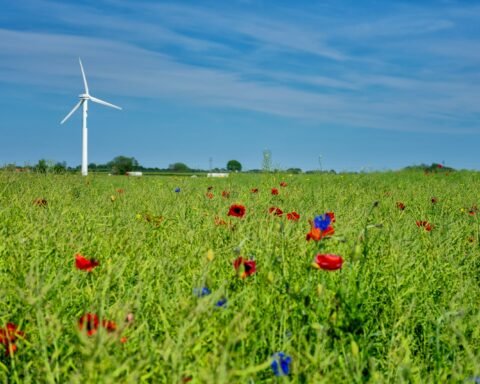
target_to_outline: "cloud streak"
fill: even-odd
[[[457,8],[428,14],[417,7],[408,8],[398,17],[388,15],[377,21],[338,20],[336,27],[324,16],[304,15],[304,23],[286,18],[288,8],[269,15],[254,15],[248,7],[232,10],[224,8],[209,9],[190,5],[114,2],[112,14],[105,16],[94,8],[48,1],[44,3],[43,13],[49,15],[51,22],[72,28],[72,33],[60,33],[51,29],[27,31],[0,28],[0,81],[6,83],[20,83],[38,86],[37,93],[46,88],[63,93],[79,90],[80,86],[76,57],[82,56],[90,80],[102,94],[114,94],[136,98],[145,97],[213,108],[247,110],[324,125],[339,125],[386,130],[464,133],[479,133],[478,118],[480,108],[474,101],[480,89],[478,76],[464,75],[463,68],[479,64],[480,56],[474,48],[477,38],[435,37],[439,34],[452,32],[465,15]],[[27,0],[24,11],[34,13],[40,10]],[[453,66],[438,64],[439,58],[456,60]],[[126,11],[143,16],[133,18]],[[417,36],[417,41],[408,40],[409,36]],[[412,14],[421,15],[412,20]]]

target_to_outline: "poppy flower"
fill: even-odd
[[[318,269],[329,270],[337,270],[341,268],[344,260],[341,256],[330,254],[317,254],[314,259],[314,261],[311,265]]]
[[[473,216],[477,213],[478,209],[479,208],[475,205],[473,205],[469,210],[469,212],[468,210],[469,215]]]
[[[123,194],[124,193],[124,189],[120,188],[115,191],[119,194]]]
[[[79,329],[82,331],[85,328],[87,332],[87,335],[90,336],[94,335],[97,331],[99,326],[99,320],[97,314],[87,313],[80,318],[78,322]]]
[[[272,359],[271,367],[275,376],[284,376],[289,375],[290,371],[290,365],[292,361],[292,358],[282,352],[276,352],[272,357],[273,361]]]
[[[229,209],[228,216],[232,216],[242,218],[245,214],[246,210],[244,206],[239,204],[232,204]]]
[[[396,202],[396,206],[398,209],[403,211],[406,207],[402,202]]]
[[[327,212],[324,214],[330,218],[330,222],[333,223],[336,221],[335,215],[334,212],[330,211],[328,212]]]
[[[280,208],[276,207],[270,207],[269,209],[269,213],[272,214],[274,214],[276,216],[281,216],[283,215],[283,211]]]
[[[109,332],[114,332],[117,328],[117,326],[115,322],[114,321],[106,320],[102,320],[102,327],[106,329],[108,333]]]
[[[286,182],[282,181],[281,183],[280,181],[280,186],[282,187],[286,187],[288,184]]]
[[[257,188],[252,188],[251,191],[251,193],[258,193],[259,189]]]
[[[416,224],[418,228],[423,227],[426,231],[430,232],[432,230],[433,226],[427,221],[416,221]]]
[[[48,204],[47,200],[44,198],[38,198],[33,201],[33,203],[34,205],[42,207],[46,207]]]
[[[431,201],[432,204],[436,204],[438,202],[438,198],[434,197],[433,198],[432,196]]]
[[[17,347],[15,343],[18,338],[24,338],[24,332],[18,330],[18,326],[13,323],[8,323],[2,328],[0,328],[0,344],[4,345],[6,349],[5,354],[7,356],[13,355],[17,351]]]
[[[91,272],[93,269],[99,265],[99,261],[98,261],[94,259],[87,259],[79,253],[75,255],[75,265],[77,269],[82,270],[89,272]]]
[[[206,197],[210,199],[213,199],[214,196],[213,193],[209,192],[207,194],[206,192]]]
[[[271,190],[271,194],[274,195],[278,195],[279,193],[279,192],[277,188],[272,188]]]
[[[331,236],[335,233],[334,229],[331,225],[332,219],[335,220],[334,212],[328,212],[323,215],[316,216],[313,221],[310,221],[311,229],[306,236],[307,241],[311,240],[318,241],[325,237]]]
[[[224,191],[226,190],[222,191],[222,197],[224,198],[228,198],[230,196],[230,192],[228,191]]]
[[[117,330],[117,326],[114,321],[106,320],[101,320],[101,324],[97,315],[92,313],[87,313],[80,318],[78,322],[79,330],[83,331],[84,327],[88,336],[94,335],[98,330],[100,325],[105,328],[107,332],[111,333]]]
[[[298,221],[300,217],[300,216],[297,212],[293,211],[294,212],[287,213],[286,218],[287,216],[287,220],[296,221]]]
[[[239,257],[233,261],[233,264],[234,268],[240,276],[242,278],[253,275],[256,271],[256,262],[253,260],[249,260],[244,258],[240,256],[241,257]]]

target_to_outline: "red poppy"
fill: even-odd
[[[469,212],[468,210],[469,215],[473,216],[477,213],[478,209],[479,208],[475,205],[473,205],[469,210]]]
[[[125,336],[124,336],[120,338],[120,342],[123,344],[125,344],[128,340],[129,339]]]
[[[234,268],[240,276],[242,278],[253,275],[256,271],[256,262],[253,260],[249,260],[244,258],[240,256],[241,257],[239,257],[233,261],[233,264]]]
[[[100,323],[98,316],[96,314],[88,313],[80,318],[78,322],[79,329],[82,331],[85,327],[88,336],[92,336],[98,331]],[[111,333],[117,330],[117,326],[114,321],[106,320],[102,320],[101,325],[107,332]]]
[[[99,265],[99,261],[98,261],[94,259],[87,259],[83,256],[80,254],[78,252],[75,256],[75,264],[77,269],[82,270],[89,272],[91,272],[93,269]]]
[[[313,240],[316,241],[320,241],[322,238],[332,236],[335,232],[334,228],[330,225],[328,225],[328,227],[323,230],[319,228],[315,227],[315,226],[312,220],[309,220],[311,226],[311,230],[307,233],[306,238],[307,241]]]
[[[210,199],[213,199],[214,196],[213,193],[209,192],[207,194],[206,192],[206,197]]]
[[[406,207],[402,202],[396,202],[396,206],[398,209],[403,211]]]
[[[423,227],[426,231],[430,232],[432,230],[433,226],[427,221],[416,221],[417,228],[418,227]]]
[[[270,207],[269,209],[269,213],[272,214],[274,214],[276,216],[281,216],[283,215],[283,211],[280,208],[276,207]]]
[[[344,261],[342,257],[337,255],[331,254],[317,254],[314,259],[314,261],[312,264],[315,268],[319,269],[328,270],[337,270],[341,268]]]
[[[123,194],[124,193],[124,189],[120,188],[116,190],[118,194]]]
[[[230,192],[224,190],[223,192],[222,190],[222,197],[227,198],[230,196]]]
[[[324,214],[330,218],[330,222],[333,223],[336,221],[335,215],[334,212],[330,211],[331,212],[327,212]]]
[[[33,204],[37,206],[44,207],[46,207],[48,204],[47,200],[44,198],[38,198],[34,200]]]
[[[274,195],[278,195],[279,193],[279,192],[277,188],[272,188],[271,190],[271,194]]]
[[[102,327],[103,327],[109,332],[114,332],[117,328],[116,322],[108,320],[103,320],[102,323]]]
[[[16,352],[17,348],[15,343],[18,338],[24,338],[24,332],[18,330],[18,326],[13,323],[8,323],[2,328],[0,328],[0,344],[4,345],[6,349],[5,354],[7,356],[12,355]]]
[[[438,202],[438,198],[434,197],[433,198],[432,196],[431,201],[432,204],[436,204]]]
[[[251,193],[258,193],[259,189],[257,188],[252,188],[251,191]]]
[[[280,186],[282,187],[286,187],[288,184],[286,182],[282,181],[281,183],[280,181]]]
[[[80,318],[78,322],[79,329],[81,330],[85,327],[88,336],[92,336],[93,335],[97,332],[99,325],[99,320],[97,314],[87,313]]]
[[[232,204],[229,209],[228,216],[232,216],[242,218],[245,214],[246,210],[244,206],[239,204]]]
[[[300,217],[300,215],[296,212],[294,211],[290,213],[287,213],[287,220],[298,221]]]

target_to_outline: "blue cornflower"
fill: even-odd
[[[204,287],[200,288],[194,288],[193,292],[195,296],[200,297],[198,298],[203,297],[208,295],[212,293],[211,292],[207,287]]]
[[[320,215],[315,217],[314,220],[314,227],[319,229],[322,231],[326,231],[329,226],[331,222],[331,218],[329,215],[325,214],[326,215]]]
[[[176,189],[175,187],[175,192],[178,193],[182,190],[178,187]]]
[[[273,360],[272,359],[271,367],[273,371],[275,376],[285,376],[289,374],[290,372],[290,365],[292,361],[292,359],[290,356],[286,355],[282,352],[277,352],[272,356]]]
[[[226,305],[227,301],[227,299],[225,298],[220,299],[218,302],[217,300],[216,306],[218,307],[222,307]]]

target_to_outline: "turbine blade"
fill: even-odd
[[[99,104],[114,108],[120,110],[122,110],[122,108],[107,102],[92,96],[90,96],[89,99],[94,102]]]
[[[77,109],[81,106],[84,101],[85,100],[80,100],[74,107],[66,116],[61,122],[60,124],[63,124]]]
[[[89,91],[87,82],[86,77],[81,60],[79,57],[79,61],[81,69],[83,79],[85,88],[85,93],[88,94],[89,94]]]

